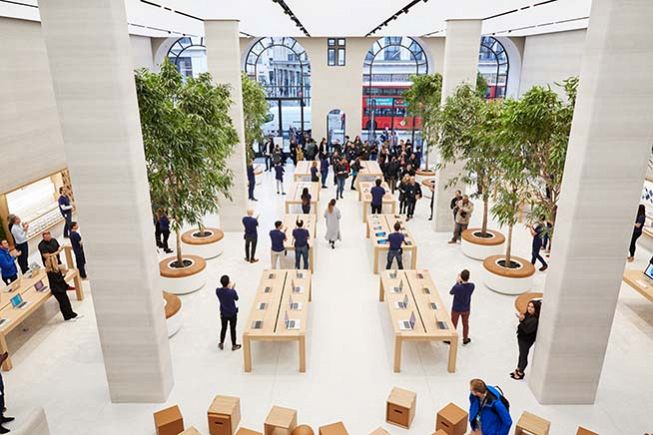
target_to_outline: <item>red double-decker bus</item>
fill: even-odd
[[[386,130],[405,131],[418,130],[422,128],[421,118],[417,117],[408,116],[407,111],[407,104],[402,96],[410,86],[404,85],[382,84],[384,85],[368,85],[363,87],[363,113],[362,126],[363,130]]]

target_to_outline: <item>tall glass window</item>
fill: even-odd
[[[509,68],[509,60],[504,47],[496,38],[486,36],[481,38],[481,45],[479,53],[479,58],[478,71],[484,77],[488,84],[488,88],[486,92],[486,98],[490,99],[499,98],[505,98],[508,80]]]
[[[204,38],[198,37],[181,37],[171,47],[168,52],[167,56],[171,63],[175,65],[182,76],[187,77],[196,77],[200,74],[208,71],[206,53],[206,48],[204,44]]]

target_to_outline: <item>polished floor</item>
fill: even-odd
[[[406,343],[401,374],[392,372],[393,340],[387,307],[378,301],[378,278],[372,274],[372,253],[361,218],[361,208],[355,192],[347,190],[338,205],[342,213],[342,242],[332,251],[324,240],[324,219],[319,220],[314,291],[307,336],[307,373],[299,374],[296,343],[254,343],[252,374],[243,373],[242,352],[219,351],[216,344],[219,330],[218,304],[213,290],[222,274],[229,274],[236,283],[240,296],[241,320],[247,317],[262,269],[269,266],[269,241],[267,234],[273,221],[283,216],[283,197],[275,195],[272,173],[265,173],[256,192],[261,224],[258,264],[244,263],[242,233],[226,234],[223,256],[208,262],[209,282],[202,290],[183,297],[184,327],[170,341],[176,383],[166,404],[110,404],[88,281],[85,285],[89,296],[83,303],[73,302],[76,310],[87,317],[75,323],[63,323],[52,300],[24,328],[8,337],[16,368],[4,374],[9,414],[20,417],[36,406],[45,408],[53,435],[154,434],[152,412],[171,404],[179,404],[187,425],[193,425],[207,435],[206,410],[215,394],[237,395],[241,398],[242,426],[260,430],[270,406],[277,405],[298,409],[298,421],[315,427],[342,419],[352,435],[363,435],[382,425],[393,434],[406,433],[423,435],[433,433],[436,411],[451,401],[466,408],[469,378],[480,377],[493,385],[500,385],[511,403],[511,414],[515,422],[524,409],[551,420],[551,434],[573,434],[579,424],[603,434],[641,434],[652,431],[649,406],[653,387],[653,305],[627,286],[623,285],[595,406],[539,406],[525,381],[514,381],[507,376],[515,367],[517,355],[513,298],[493,293],[482,285],[482,263],[463,257],[459,247],[446,244],[450,235],[433,233],[428,219],[428,199],[419,202],[415,219],[408,224],[419,243],[418,267],[430,270],[444,300],[450,304],[449,289],[461,268],[470,268],[472,281],[476,282],[471,319],[471,344],[458,350],[458,372],[449,375],[446,368],[447,347],[442,344]],[[417,392],[417,415],[409,431],[390,426],[384,422],[385,400],[393,385]],[[514,251],[523,256],[529,254],[530,238],[523,226],[516,231]],[[321,195],[319,216],[335,193],[332,186]],[[651,254],[639,250],[638,261],[627,266],[642,269]],[[538,272],[534,290],[542,290],[546,274]],[[480,204],[472,219],[480,221]],[[288,166],[287,181],[293,170]]]

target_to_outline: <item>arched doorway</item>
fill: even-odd
[[[421,119],[407,116],[407,106],[402,96],[411,85],[410,76],[415,75],[427,74],[429,69],[427,57],[422,46],[414,39],[410,37],[383,37],[373,43],[365,58],[363,76],[363,111],[362,122],[363,136],[371,142],[380,142],[384,140],[410,140],[419,147],[421,143]]]
[[[198,77],[200,74],[208,71],[206,49],[204,42],[204,38],[198,37],[182,37],[173,43],[168,51],[167,56],[171,63],[175,65],[182,76],[187,77]]]
[[[310,88],[310,65],[307,53],[298,41],[291,37],[266,37],[258,40],[251,47],[246,56],[245,63],[245,70],[249,77],[258,81],[265,89],[270,108],[270,120],[263,126],[264,134],[275,137],[282,141],[284,150],[288,152],[290,139],[294,137],[299,142],[303,141],[304,133],[310,133],[311,129]]]
[[[340,144],[344,144],[346,127],[346,116],[345,112],[339,109],[334,109],[329,112],[327,116],[327,143],[331,144],[336,142],[337,140]]]
[[[479,53],[479,57],[478,72],[486,79],[488,86],[486,93],[486,99],[505,98],[507,89],[509,70],[509,59],[507,53],[503,44],[493,37],[486,36],[481,38],[481,45]]]

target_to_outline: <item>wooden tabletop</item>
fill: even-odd
[[[303,161],[298,161],[294,172],[294,179],[296,180],[299,178],[310,177],[310,168],[312,164],[312,161],[302,160]]]
[[[642,270],[632,269],[628,269],[624,271],[623,277],[623,281],[641,294],[646,298],[652,302],[653,302],[653,280],[649,279],[643,272]]]
[[[301,198],[302,192],[304,188],[308,188],[311,195],[311,202],[316,206],[319,196],[321,189],[319,182],[301,181],[297,181],[292,184],[288,193],[286,197],[286,203],[301,204],[302,200]]]
[[[388,236],[394,231],[394,225],[397,221],[401,223],[403,232],[407,243],[403,245],[403,249],[416,249],[416,242],[406,225],[406,219],[404,215],[388,214],[374,214],[368,216],[367,225],[367,234],[371,239],[374,247],[381,249],[389,249],[389,243],[382,243],[383,240],[387,240]]]
[[[366,178],[371,177],[382,177],[383,173],[377,161],[371,160],[360,160],[361,166],[361,170],[359,171],[358,176],[362,176]]]

